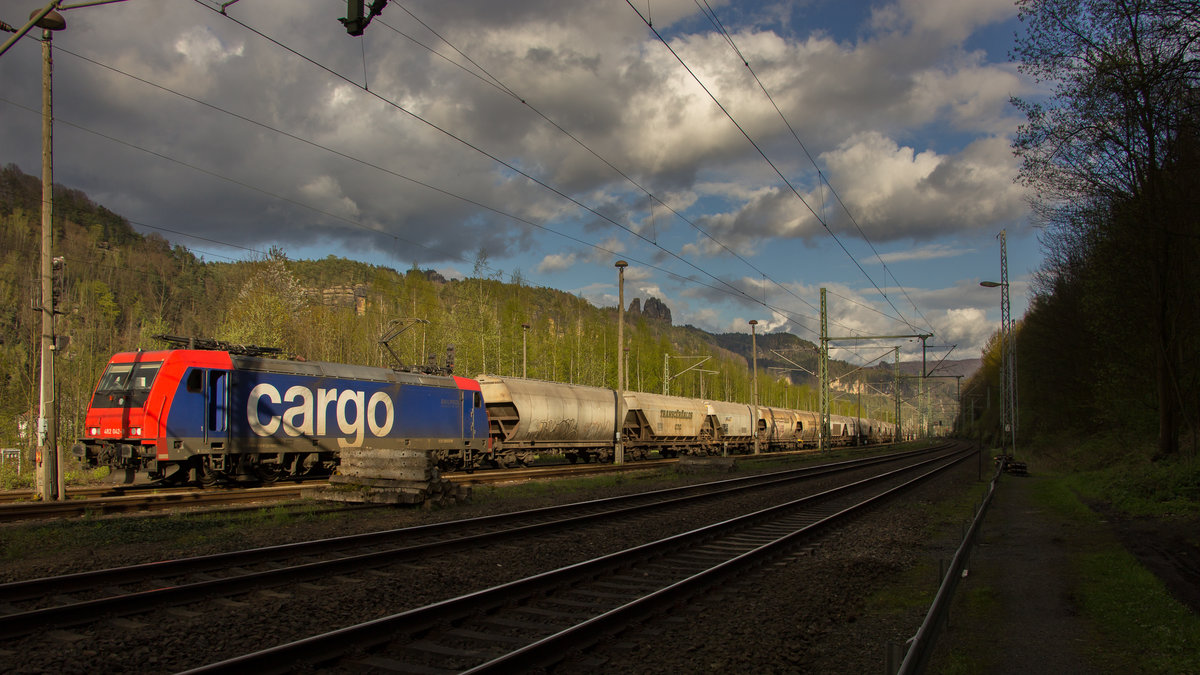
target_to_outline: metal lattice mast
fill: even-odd
[[[1015,453],[1015,437],[1016,433],[1015,416],[1015,367],[1013,337],[1013,325],[1010,309],[1010,295],[1006,245],[1006,231],[1002,229],[999,235],[1001,250],[1001,277],[1000,281],[1002,322],[1002,349],[1003,367],[1001,391],[1002,423],[1002,440],[1006,434],[1011,448]]]
[[[900,442],[902,437],[901,426],[901,375],[899,359],[899,346],[894,348],[894,368],[895,372],[894,393],[895,417],[895,423],[896,427],[894,437],[895,442]]]
[[[828,327],[826,306],[826,288],[820,288],[820,332],[821,346],[819,364],[820,409],[819,450],[825,451],[830,433],[830,407],[828,357]]]

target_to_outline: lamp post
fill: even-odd
[[[614,464],[624,464],[624,454],[622,434],[625,414],[624,403],[625,376],[624,359],[624,272],[629,263],[623,260],[619,260],[614,264],[618,271],[618,278],[619,294],[618,310],[617,381],[617,393],[616,400],[617,408],[616,431],[614,451]]]
[[[760,454],[760,449],[757,424],[759,415],[757,399],[757,360],[756,337],[756,330],[757,320],[752,319],[749,322],[752,332],[752,392],[751,401],[754,418],[752,419],[754,454]]]
[[[523,355],[522,368],[522,377],[527,379],[527,332],[530,327],[529,323],[523,323],[522,326],[523,331],[522,340]]]
[[[1012,332],[1013,325],[1010,309],[1010,293],[1006,249],[1006,231],[1002,229],[998,236],[1001,244],[1001,278],[1000,282],[990,281],[983,281],[979,284],[984,287],[1001,289],[1001,354],[1002,358],[1001,387],[1001,424],[1002,428],[1001,445],[1002,453],[1007,449],[1010,459],[1015,456],[1016,418],[1016,386],[1015,357]]]

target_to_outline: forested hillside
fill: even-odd
[[[1083,7],[1058,3],[1024,3],[1022,13],[1029,32],[1016,44],[1022,70],[1042,80],[1053,94],[1048,101],[1015,101],[1027,118],[1013,145],[1023,161],[1021,179],[1035,190],[1046,263],[1036,276],[1029,311],[1015,326],[1018,443],[1050,439],[1113,438],[1127,454],[1131,447],[1151,446],[1156,460],[1195,456],[1200,412],[1200,111],[1200,21],[1194,3],[1090,3]],[[969,400],[987,401],[998,394],[1002,343],[997,337],[988,345],[980,374],[965,390]],[[997,442],[1000,430],[997,405],[975,420],[969,430]]]
[[[579,297],[555,289],[528,287],[517,274],[507,280],[485,276],[448,280],[429,270],[400,271],[332,257],[311,261],[291,261],[277,249],[252,262],[207,262],[156,235],[137,234],[127,221],[77,191],[56,187],[55,255],[63,259],[55,332],[71,339],[57,358],[59,437],[66,445],[79,434],[88,399],[107,358],[116,351],[164,348],[153,336],[163,333],[277,347],[305,359],[392,366],[377,340],[397,320],[420,320],[389,344],[405,364],[422,364],[431,358],[444,365],[449,346],[454,346],[454,372],[469,376],[484,372],[607,387],[616,386],[616,307],[598,308]],[[0,272],[0,379],[0,443],[7,447],[30,447],[29,422],[37,417],[40,314],[33,310],[39,287],[41,181],[11,165],[0,170],[0,232],[3,262]],[[671,327],[668,307],[641,297],[626,318],[630,388],[661,393],[666,375],[671,394],[750,402],[750,334],[713,335],[689,326]],[[817,409],[816,382],[804,369],[816,372],[816,347],[790,334],[758,335],[759,399],[761,404]],[[871,375],[874,388],[852,384],[859,376],[836,384],[834,412],[892,419],[890,366]],[[835,378],[854,369],[834,360],[829,368]],[[916,387],[907,384],[903,395],[912,400]]]

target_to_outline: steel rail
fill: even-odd
[[[312,486],[279,486],[252,488],[228,491],[211,491],[193,490],[155,494],[142,494],[53,502],[14,503],[0,504],[0,522],[7,522],[40,518],[123,512],[140,512],[192,506],[217,505],[268,499],[273,500],[300,497],[303,490]]]
[[[799,481],[938,451],[927,449],[806,467],[777,472],[578,503],[456,521],[238,551],[0,584],[0,597],[10,602],[94,588],[128,584],[149,579],[162,580],[202,571],[218,570],[267,561],[378,545],[418,536],[444,537],[448,533],[458,533],[466,527],[503,527],[507,528],[376,551],[187,584],[158,583],[157,589],[77,602],[0,616],[0,638],[21,635],[49,625],[66,626],[88,622],[96,615],[134,613],[162,605],[203,599],[215,591],[228,595],[305,578],[315,578],[352,569],[386,565],[538,532],[648,511],[658,511],[667,506]]]
[[[574,584],[577,580],[636,565],[640,561],[661,556],[670,551],[747,527],[751,524],[775,519],[785,512],[807,506],[939,461],[935,458],[834,489],[621,551],[419,608],[192,669],[186,673],[285,672],[302,663],[321,665],[349,653],[366,650],[395,639],[397,635],[424,631],[433,626],[456,621],[557,588]],[[960,451],[950,462],[867,499],[784,536],[776,544],[764,544],[713,567],[711,571],[696,574],[553,635],[539,639],[500,658],[477,665],[466,672],[514,672],[548,663],[562,655],[565,643],[578,648],[578,639],[594,639],[640,614],[654,610],[655,602],[674,600],[699,589],[716,578],[777,551],[805,533],[811,533],[963,460],[972,453]]]

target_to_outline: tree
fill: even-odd
[[[244,283],[237,299],[230,307],[219,329],[218,338],[231,342],[282,348],[286,350],[293,347],[294,318],[306,303],[303,289],[288,269],[286,255],[279,247],[271,247],[266,259],[259,264],[259,270]]]
[[[1185,336],[1196,331],[1195,316],[1183,313],[1196,289],[1194,263],[1180,253],[1193,248],[1197,227],[1184,193],[1178,189],[1181,151],[1197,134],[1197,80],[1200,75],[1200,34],[1196,4],[1170,0],[1019,0],[1020,18],[1029,28],[1014,50],[1022,71],[1055,86],[1046,104],[1014,98],[1014,104],[1026,114],[1027,122],[1019,130],[1013,147],[1022,159],[1021,178],[1037,191],[1035,211],[1047,226],[1044,237],[1051,252],[1051,275],[1059,275],[1089,296],[1085,302],[1123,310],[1124,325],[1145,319],[1134,339],[1149,344],[1159,427],[1159,456],[1177,454],[1184,407],[1182,374],[1190,369],[1183,357]],[[1117,325],[1093,322],[1093,326],[1109,334]]]

